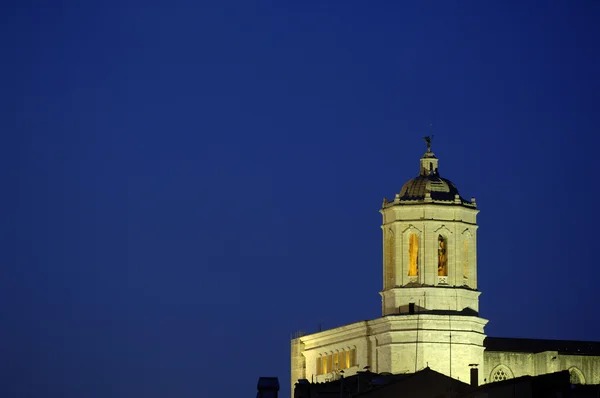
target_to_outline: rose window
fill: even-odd
[[[505,370],[501,368],[494,373],[492,377],[492,381],[495,382],[506,380],[511,377],[505,372]]]

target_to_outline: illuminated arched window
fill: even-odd
[[[513,378],[513,374],[509,368],[503,365],[498,365],[497,367],[493,369],[490,375],[490,382],[496,382],[505,380]]]
[[[447,239],[441,235],[438,235],[438,276],[448,276],[448,266],[447,262],[448,258],[448,248]]]
[[[570,379],[570,383],[573,384],[585,384],[585,381],[582,372],[578,369],[575,367],[573,367],[569,369]]]
[[[346,368],[348,368],[352,367],[352,355],[350,350],[346,350]]]
[[[409,237],[409,246],[408,250],[409,258],[409,265],[408,276],[418,276],[418,263],[419,241],[418,237],[415,233],[411,233]]]
[[[346,352],[347,351],[343,350],[339,352],[339,369],[345,369],[347,368],[346,363]]]

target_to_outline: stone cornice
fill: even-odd
[[[299,339],[305,344],[307,349],[316,347],[325,344],[329,344],[329,340],[333,339],[334,342],[340,341],[339,338],[340,335],[344,336],[344,340],[348,340],[354,338],[366,336],[368,329],[368,321],[360,321],[351,324],[326,330],[303,336]]]
[[[464,202],[458,203],[453,200],[414,199],[416,200],[403,200],[395,199],[395,200],[383,203],[381,211],[397,206],[404,206],[425,205],[430,206],[434,205],[443,206],[455,206],[474,211],[479,212],[475,204],[471,204],[470,202]]]
[[[456,289],[458,292],[470,294],[474,293],[478,296],[481,295],[481,291],[471,288],[467,286],[439,285],[405,285],[403,286],[395,286],[380,292],[380,294],[396,289],[408,290],[412,289],[417,290],[421,290],[426,293],[429,292],[434,292],[440,289]]]
[[[481,318],[476,316],[454,315],[428,314],[416,314],[414,315],[389,315],[371,320],[367,321],[362,321],[347,325],[303,336],[299,339],[305,344],[305,349],[309,350],[317,348],[321,346],[327,346],[332,344],[343,343],[350,340],[384,333],[403,332],[415,330],[423,331],[427,330],[434,331],[452,330],[453,332],[460,333],[464,332],[475,333],[485,336],[483,332],[484,326],[488,323],[487,319]]]
[[[385,323],[400,323],[416,321],[442,321],[446,323],[450,320],[452,322],[470,322],[477,323],[483,326],[487,324],[489,320],[476,316],[462,315],[454,314],[450,315],[444,314],[421,314],[417,313],[415,314],[391,314],[369,321],[369,326],[373,327]]]
[[[407,219],[397,220],[391,221],[381,226],[382,228],[387,225],[394,223],[402,223],[411,222],[415,223],[424,222],[435,222],[456,223],[460,223],[475,227],[479,226],[475,223],[468,222],[463,220],[451,220],[445,219],[421,218],[419,219]]]

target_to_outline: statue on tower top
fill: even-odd
[[[431,144],[433,137],[433,135],[429,136],[427,136],[423,137],[427,144],[427,152],[431,152]]]

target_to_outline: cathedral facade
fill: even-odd
[[[420,160],[419,175],[405,183],[392,200],[384,199],[382,207],[383,262],[382,317],[372,320],[358,322],[308,335],[295,335],[291,343],[291,370],[292,398],[295,383],[300,379],[318,382],[329,381],[367,369],[377,373],[414,373],[426,367],[468,383],[474,376],[480,384],[526,375],[538,375],[569,369],[573,383],[600,384],[600,343],[586,342],[495,338],[485,336],[487,320],[479,317],[479,292],[477,288],[477,206],[474,198],[468,200],[462,197],[453,183],[439,175],[438,162],[428,139],[427,151]]]

